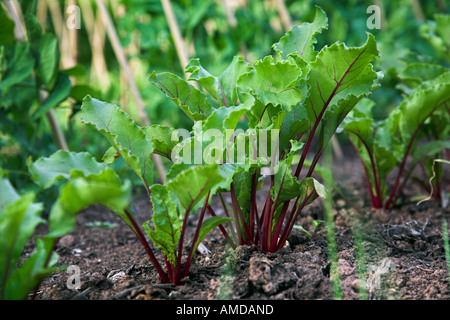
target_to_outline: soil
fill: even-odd
[[[331,262],[332,253],[323,222],[314,233],[310,219],[324,219],[322,202],[318,200],[304,210],[297,224],[302,226],[311,233],[311,237],[295,228],[283,250],[273,254],[266,254],[246,246],[232,251],[217,228],[206,237],[202,244],[211,252],[198,252],[184,285],[175,288],[161,284],[158,275],[137,238],[125,224],[105,208],[98,206],[93,206],[78,215],[76,229],[61,239],[55,249],[59,257],[58,265],[76,266],[80,269],[80,289],[69,289],[72,272],[61,271],[45,278],[33,298],[39,300],[216,300],[220,299],[259,300],[329,300],[339,298],[350,300],[365,298],[373,300],[399,299],[406,300],[446,300],[450,298],[449,280],[443,240],[443,219],[450,221],[449,206],[445,209],[438,203],[430,201],[419,204],[407,199],[421,193],[411,185],[407,191],[403,205],[390,212],[372,209],[366,197],[367,189],[358,159],[351,157],[335,163],[335,178],[353,203],[361,209],[361,213],[357,211],[338,195],[334,195],[334,225],[339,275],[334,275]],[[151,218],[147,197],[139,196],[135,202],[135,217],[140,225]],[[114,228],[92,227],[87,224],[100,222],[114,224]],[[188,224],[189,230],[194,228],[196,220],[194,215]],[[23,256],[28,255],[35,245],[31,241]],[[45,233],[45,224],[37,230],[37,235]],[[160,252],[155,249],[159,261],[163,261]],[[222,214],[217,200],[216,213]],[[363,241],[354,241],[359,234]]]

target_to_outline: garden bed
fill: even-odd
[[[32,299],[71,300],[87,299],[94,300],[137,300],[141,299],[184,300],[200,300],[235,299],[245,300],[314,299],[334,299],[339,296],[344,299],[430,299],[445,300],[450,298],[449,284],[442,231],[442,222],[449,217],[449,208],[443,209],[437,202],[425,202],[417,206],[416,202],[408,202],[389,213],[370,209],[369,203],[361,200],[366,185],[358,171],[357,159],[343,162],[336,161],[336,177],[346,174],[345,190],[354,203],[363,209],[364,217],[358,213],[343,200],[335,195],[335,233],[339,265],[339,291],[333,289],[333,278],[330,273],[329,245],[322,224],[311,238],[295,228],[285,248],[274,254],[264,254],[249,247],[242,247],[235,251],[230,249],[217,227],[203,242],[210,254],[197,252],[193,265],[184,285],[174,288],[160,282],[158,275],[138,240],[128,227],[112,213],[100,206],[95,206],[78,215],[77,226],[74,231],[60,240],[56,249],[59,256],[58,265],[74,265],[80,268],[81,289],[68,289],[67,282],[71,274],[62,271],[46,278]],[[305,210],[297,223],[312,233],[310,218],[323,219],[322,203],[318,200]],[[151,214],[147,197],[138,197],[135,203],[135,217],[141,225]],[[99,222],[113,223],[115,228],[93,227],[86,224]],[[362,242],[355,242],[354,225],[360,225]],[[365,265],[364,279],[358,275],[358,262]],[[358,257],[356,248],[364,248],[364,258]],[[195,228],[195,215],[189,222],[190,230]],[[417,191],[411,188],[407,192],[412,195]],[[37,232],[46,232],[42,225]],[[32,243],[25,252],[31,252]],[[363,284],[366,290],[359,290]]]

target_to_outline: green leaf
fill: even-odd
[[[88,96],[84,99],[81,110],[83,122],[91,125],[103,134],[137,176],[143,181],[144,185],[150,185],[153,180],[153,174],[152,163],[150,157],[154,150],[154,146],[152,142],[146,138],[145,131],[134,122],[127,114],[122,111],[115,105],[97,100]]]
[[[266,56],[263,60],[259,60],[254,63],[254,69],[241,75],[238,80],[238,87],[251,93],[265,105],[271,104],[276,107],[281,106],[285,111],[289,111],[293,105],[297,104],[302,98],[301,90],[297,86],[297,81],[303,72],[297,65],[290,61],[281,61],[275,62],[272,56]]]
[[[450,72],[447,72],[434,79],[424,83],[412,94],[404,101],[400,104],[399,108],[402,115],[400,118],[399,127],[402,139],[407,143],[414,137],[416,131],[420,129],[426,119],[427,119],[440,108],[444,107],[446,102],[447,104],[450,99]]]
[[[93,204],[99,204],[105,206],[117,215],[129,225],[134,230],[129,219],[124,212],[128,207],[131,196],[131,184],[128,180],[122,183],[116,173],[112,169],[108,169],[96,175],[90,175],[86,177],[82,177],[72,178],[60,188],[59,197],[52,207],[49,218],[49,232],[48,237],[57,238],[62,236],[67,233],[72,231],[76,223],[76,214]]]
[[[37,225],[45,221],[40,217],[43,209],[43,205],[34,203],[35,193],[27,193],[14,200],[6,202],[10,202],[0,210],[0,275],[0,298],[4,297],[4,292],[6,284],[4,281],[8,279],[15,268],[19,258],[26,244],[33,234]],[[4,189],[9,189],[8,184],[3,181],[1,188],[2,194]],[[9,190],[8,193],[13,194],[13,190]]]
[[[172,265],[176,265],[177,249],[177,245],[179,241],[181,233],[182,221],[179,217],[176,205],[172,200],[167,186],[161,185],[153,185],[151,188],[151,200],[153,208],[153,212],[152,219],[154,228],[152,231],[149,220],[143,226],[143,227],[149,237],[157,247],[163,250],[165,256]]]
[[[300,195],[299,202],[300,203],[304,202],[305,206],[310,204],[311,203],[316,199],[319,197],[326,199],[327,197],[327,191],[326,189],[320,182],[313,178],[306,178],[301,181],[301,189],[302,191]]]
[[[11,275],[6,284],[5,293],[5,300],[25,300],[31,291],[37,287],[45,277],[58,271],[62,271],[65,267],[54,267],[58,259],[58,255],[53,252],[54,246],[54,241],[45,239],[37,238],[36,241],[36,249],[31,253],[30,257],[23,262],[20,267],[14,270]]]
[[[7,172],[3,171],[0,167],[0,212],[5,210],[6,207],[11,203],[19,199],[19,195],[14,188],[11,183],[7,176]]]
[[[430,42],[445,58],[450,59],[449,49],[450,47],[450,38],[449,34],[450,16],[449,14],[434,14],[434,21],[429,21],[421,25],[419,30],[419,34]]]
[[[306,108],[309,113],[309,118],[314,121],[324,114],[327,109],[333,106],[338,106],[338,110],[333,111],[338,115],[343,108],[344,113],[357,103],[360,99],[369,94],[378,86],[379,76],[372,68],[371,64],[378,56],[378,52],[375,40],[373,34],[368,34],[366,43],[360,47],[354,47],[348,48],[344,43],[336,43],[330,46],[325,47],[319,52],[315,61],[310,64],[311,68],[307,82],[310,88],[309,97],[306,101]]]
[[[178,144],[178,139],[173,140],[176,129],[167,126],[159,125],[153,125],[144,128],[145,135],[148,140],[152,141],[153,145],[154,145],[154,149],[153,153],[158,154],[165,157],[170,160],[172,160],[172,151],[174,147]]]
[[[120,158],[120,153],[118,153],[114,147],[110,147],[105,153],[102,158],[103,162],[106,164],[112,164],[116,159]]]
[[[199,232],[198,240],[194,243],[192,252],[195,253],[199,245],[209,232],[210,232],[216,227],[226,222],[234,220],[232,218],[215,216],[210,218],[203,222]]]
[[[285,202],[294,198],[298,196],[302,191],[301,187],[301,183],[297,178],[292,175],[292,171],[291,167],[294,155],[299,150],[303,147],[303,143],[291,140],[291,148],[289,153],[285,159],[279,162],[277,170],[274,177],[274,184],[270,191],[271,196],[274,201],[278,198],[277,202],[280,206]]]
[[[357,118],[352,120],[348,120],[344,130],[355,147],[364,165],[373,193],[383,199],[386,189],[386,180],[387,176],[400,161],[390,149],[389,147],[378,144],[374,137],[375,133],[374,132],[373,119],[369,118]],[[376,187],[375,179],[378,179],[379,186],[381,194],[378,195]]]
[[[450,47],[450,14],[445,14],[441,13],[439,14],[435,14],[434,16],[436,23],[436,31],[439,36],[440,36],[447,47]]]
[[[412,157],[411,164],[412,166],[418,163],[423,161],[428,158],[434,158],[445,149],[450,149],[450,141],[438,140],[435,140],[428,142],[425,144],[418,147],[414,150],[412,152]]]
[[[185,112],[188,117],[194,121],[204,120],[210,115],[213,109],[207,101],[206,96],[200,91],[186,81],[175,75],[170,73],[159,73],[153,72],[150,77],[149,81],[157,87],[179,107]]]
[[[58,179],[67,179],[75,177],[87,177],[91,175],[96,175],[109,168],[106,164],[97,162],[88,152],[79,152],[79,153],[60,150],[49,157],[42,157],[33,162],[29,159],[27,164],[33,180],[37,184],[42,188],[50,188]]]
[[[191,72],[189,80],[194,80],[200,83],[210,94],[215,99],[221,103],[219,105],[228,107],[236,105],[238,98],[236,83],[240,75],[251,70],[251,67],[247,64],[242,57],[235,56],[230,64],[221,75],[217,76],[218,77],[212,75],[200,65],[200,59],[191,59],[184,72]]]
[[[50,88],[49,87],[56,73],[57,68],[59,63],[58,44],[57,39],[55,35],[50,33],[45,33],[47,34],[42,34],[39,38],[31,40],[31,49],[36,61],[36,67],[35,69],[37,77],[39,78],[46,88]]]
[[[448,69],[441,65],[431,63],[419,62],[409,63],[398,76],[402,81],[406,83],[409,87],[414,88],[421,84],[425,81],[431,80],[448,71]]]
[[[186,170],[180,172],[175,178],[168,182],[167,186],[169,190],[175,194],[179,200],[180,205],[183,211],[186,210],[192,210],[208,193],[212,189],[225,180],[220,171],[219,165],[215,164],[210,165],[190,167]]]
[[[22,81],[31,75],[34,67],[34,60],[32,54],[31,56],[30,48],[28,43],[15,43],[13,55],[8,62],[7,67],[5,73],[1,75],[0,89],[4,89],[21,82]]]
[[[226,130],[234,130],[239,122],[242,116],[248,112],[254,100],[249,99],[250,103],[244,103],[237,106],[227,107],[222,107],[215,109],[213,113],[205,120],[202,129],[204,133],[210,130],[218,130],[220,133],[225,134]]]
[[[46,100],[43,102],[41,104],[37,111],[32,115],[32,119],[37,119],[44,115],[51,109],[56,107],[62,102],[68,98],[71,91],[71,82],[69,78],[65,73],[59,72],[56,79],[54,86]]]
[[[253,98],[252,105],[249,112],[247,112],[247,116],[249,120],[248,127],[252,129],[263,129],[267,130],[276,129],[280,130],[285,116],[287,113],[286,111],[278,107],[271,104],[266,105],[261,101]],[[246,97],[246,95],[242,94],[242,97]]]
[[[315,17],[313,23],[304,23],[300,25],[294,26],[281,38],[279,42],[273,45],[273,47],[279,54],[282,58],[286,59],[289,54],[296,53],[306,61],[310,62],[314,61],[317,54],[314,49],[314,44],[317,42],[315,36],[323,30],[328,28],[328,19],[325,12],[321,8],[316,6]]]
[[[0,46],[13,46],[15,41],[14,34],[14,29],[15,25],[14,23],[9,17],[3,7],[0,7],[0,21],[2,21],[2,31],[3,31],[0,35]]]

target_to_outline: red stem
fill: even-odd
[[[280,234],[284,219],[287,212],[287,210],[289,206],[289,201],[286,201],[284,204],[280,214],[280,216],[277,222],[276,227],[273,234],[271,243],[269,248],[269,252],[273,252],[276,248],[277,244]]]
[[[342,82],[354,64],[359,58],[365,50],[365,48],[354,60],[348,67],[330,95],[328,99],[325,103],[323,108],[318,116],[310,133],[304,150],[303,150],[301,158],[296,170],[295,175],[298,178],[302,169],[305,160],[313,138],[323,116],[328,106],[332,100],[338,89],[342,83]]]
[[[293,228],[296,219],[301,210],[302,210],[309,199],[313,194],[315,190],[314,190],[308,195],[307,195],[298,208],[294,207],[292,213],[289,218],[286,227],[283,231],[283,234],[280,240],[276,249],[276,251],[281,249],[284,245]]]
[[[252,181],[251,194],[251,198],[250,217],[250,239],[252,239],[253,241],[254,235],[255,216],[257,212],[256,199],[256,193],[258,176],[256,171],[253,175]]]
[[[238,237],[239,245],[244,245],[245,243],[243,237],[241,226],[243,227],[247,237],[246,242],[248,242],[249,241],[248,236],[248,230],[240,210],[239,206],[234,190],[233,183],[231,183],[230,192],[232,200],[233,214],[234,216],[237,235]]]
[[[199,219],[197,223],[196,230],[194,235],[189,253],[182,273],[180,278],[176,279],[177,283],[182,279],[187,276],[188,273],[194,256],[194,244],[197,242],[199,234],[200,229],[203,222],[204,217],[207,207],[208,202],[209,200],[210,192],[208,192],[208,194],[206,198],[200,214]]]
[[[140,241],[149,256],[163,283],[170,283],[170,281],[167,275],[163,270],[160,265],[153,253],[149,245],[141,231],[136,222],[130,213],[126,210],[123,210],[130,221],[133,227],[132,230],[136,235]]]
[[[418,132],[421,125],[416,129],[409,143],[401,164],[400,169],[397,174],[393,189],[391,191],[389,198],[385,204],[385,209],[388,210],[392,210],[393,206],[394,206],[395,202],[393,202],[394,195],[395,195],[402,175],[405,168],[407,159],[416,135]]]
[[[179,279],[179,275],[181,267],[181,262],[183,246],[185,232],[186,230],[186,226],[189,214],[192,208],[193,203],[197,200],[201,193],[201,191],[192,202],[191,200],[191,202],[189,206],[186,210],[184,217],[180,236],[179,243],[178,253],[174,276],[177,279]]]
[[[436,107],[432,109],[432,110],[422,121],[418,126],[412,136],[409,143],[405,154],[402,161],[399,172],[398,172],[394,185],[393,189],[392,189],[388,200],[385,205],[385,209],[388,210],[392,210],[395,203],[393,200],[394,195],[396,194],[400,179],[403,172],[404,171],[407,159],[416,136],[426,120],[431,116],[436,109],[440,107],[443,103],[448,104],[445,102],[436,105]]]
[[[372,152],[370,150],[367,144],[358,134],[353,131],[349,131],[359,138],[359,139],[363,144],[369,156],[369,157],[371,164],[372,173],[375,185],[376,197],[374,194],[373,196],[372,187],[370,184],[370,180],[368,177],[368,173],[363,162],[361,156],[360,158],[364,168],[368,185],[372,200],[372,204],[374,208],[381,208],[382,206],[381,191],[378,173],[376,169],[378,167],[376,167]],[[353,146],[355,147],[356,151],[358,151],[356,147],[352,142]]]

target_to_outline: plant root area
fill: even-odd
[[[125,224],[105,208],[98,206],[90,207],[78,215],[76,229],[61,239],[55,249],[59,257],[58,266],[75,266],[79,273],[79,288],[74,288],[76,272],[63,270],[47,277],[28,299],[45,300],[215,300],[219,299],[262,300],[326,300],[337,299],[356,300],[360,299],[379,300],[393,299],[400,300],[450,300],[449,273],[446,260],[443,237],[443,220],[450,221],[450,210],[433,201],[424,202],[419,205],[410,199],[419,192],[411,186],[406,192],[402,205],[390,212],[372,209],[366,197],[367,186],[363,180],[363,174],[354,169],[359,164],[347,160],[338,165],[335,176],[336,182],[341,176],[346,178],[339,184],[346,193],[346,202],[337,194],[333,196],[334,232],[335,246],[331,247],[325,222],[314,231],[310,219],[324,220],[323,203],[318,200],[304,210],[297,221],[310,235],[295,228],[284,248],[276,253],[264,253],[246,245],[232,251],[217,227],[203,241],[205,251],[197,252],[189,274],[183,285],[175,287],[161,283],[157,273],[137,238]],[[138,197],[135,202],[135,217],[140,225],[151,218],[150,203],[146,198]],[[186,238],[190,239],[197,221],[195,215],[189,220]],[[27,257],[34,248],[34,241],[30,241],[22,257]],[[160,263],[164,261],[160,251],[151,244]],[[223,214],[218,200],[212,203],[217,213]],[[45,224],[38,228],[36,235],[45,234]],[[115,227],[104,228],[105,222]]]

